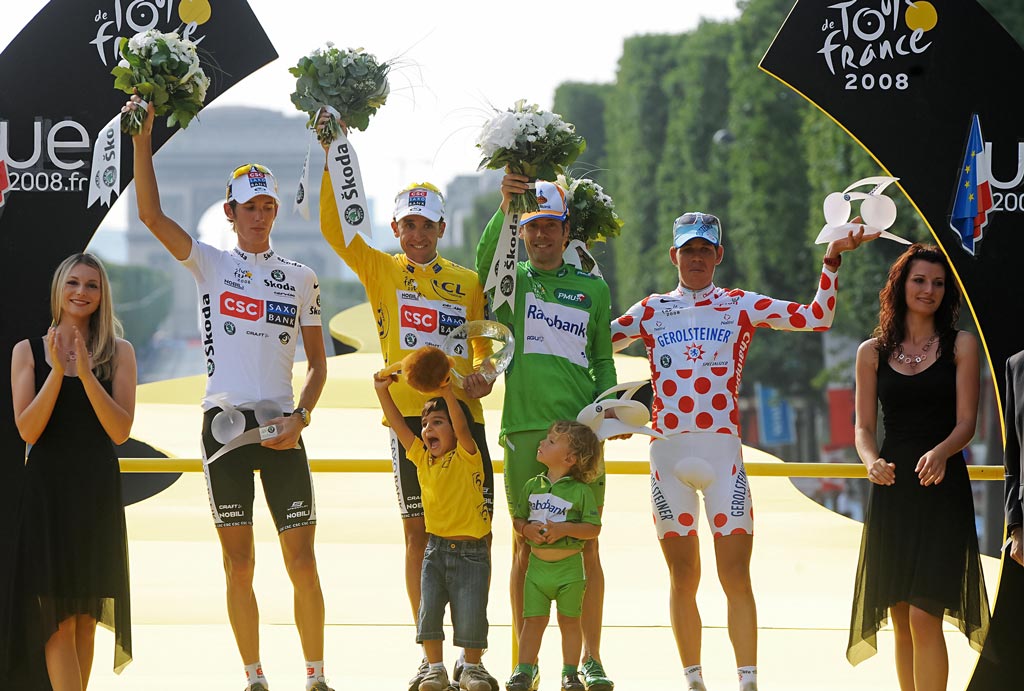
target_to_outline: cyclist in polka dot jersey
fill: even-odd
[[[724,257],[719,219],[710,214],[688,213],[676,219],[670,257],[678,272],[680,284],[673,292],[645,297],[611,324],[613,347],[617,352],[638,339],[645,345],[650,363],[654,396],[651,424],[666,437],[653,440],[650,448],[652,513],[671,578],[671,620],[690,691],[704,691],[700,665],[701,625],[695,599],[700,572],[697,530],[700,491],[704,498],[706,515],[713,529],[718,574],[729,603],[728,625],[737,660],[741,691],[756,691],[756,608],[750,582],[749,565],[753,539],[753,510],[741,453],[738,400],[743,368],[756,328],[802,331],[828,330],[835,312],[840,254],[876,237],[859,232],[829,243],[814,300],[806,305],[713,285],[714,270]]]

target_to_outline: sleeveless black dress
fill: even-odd
[[[871,484],[856,577],[847,659],[855,665],[877,652],[876,633],[888,620],[888,607],[903,601],[955,625],[968,637],[971,646],[980,652],[989,624],[989,609],[978,548],[972,492],[962,451],[948,458],[943,482],[924,488],[914,470],[920,457],[948,436],[956,423],[956,369],[951,341],[937,361],[915,375],[904,375],[892,369],[887,358],[877,365],[877,394],[883,413],[885,437],[879,456],[895,466],[895,484],[887,486]]]
[[[86,395],[80,379],[68,376],[63,381],[52,413],[44,431],[28,453],[20,512],[20,541],[16,569],[18,580],[11,601],[15,613],[7,623],[15,627],[11,660],[34,659],[62,620],[74,615],[90,615],[115,634],[114,669],[118,673],[131,661],[131,641],[127,543],[119,466],[112,441],[102,427]],[[31,339],[30,343],[35,363],[36,391],[40,390],[51,370],[45,360],[43,339]],[[109,393],[111,382],[100,382]]]

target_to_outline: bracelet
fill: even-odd
[[[838,269],[841,265],[842,261],[842,257],[841,254],[833,258],[827,256],[823,257],[823,264],[828,267],[834,271]]]

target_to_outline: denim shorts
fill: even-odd
[[[485,540],[449,540],[429,533],[421,574],[421,597],[417,625],[417,644],[429,640],[444,640],[443,623],[445,607],[450,602],[452,623],[454,628],[453,643],[459,647],[477,649],[487,648],[488,621],[487,609],[490,573],[490,554]]]

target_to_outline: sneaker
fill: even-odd
[[[267,687],[261,683],[256,682],[246,687],[246,691],[270,691]]]
[[[474,668],[464,668],[457,665],[459,677],[455,680],[459,682],[459,688],[463,691],[498,691],[498,685],[497,680],[486,671],[482,664]]]
[[[506,691],[536,691],[539,685],[539,668],[535,668],[532,678],[527,665],[517,665],[511,677],[505,685]]]
[[[432,669],[428,668],[418,687],[418,691],[446,691],[449,686],[449,680],[448,675],[444,667],[436,669]]]
[[[313,685],[308,691],[335,691],[329,687],[325,682],[321,681],[316,681]]]
[[[419,666],[416,674],[409,682],[408,691],[419,691],[419,686],[427,672],[429,667],[429,664],[426,657],[423,657]]]
[[[582,668],[584,685],[587,691],[612,691],[614,688],[614,683],[608,679],[601,663],[590,656],[584,662]]]
[[[570,674],[564,674],[561,681],[562,691],[584,691],[585,687],[583,683],[580,679],[578,673],[574,671]]]

